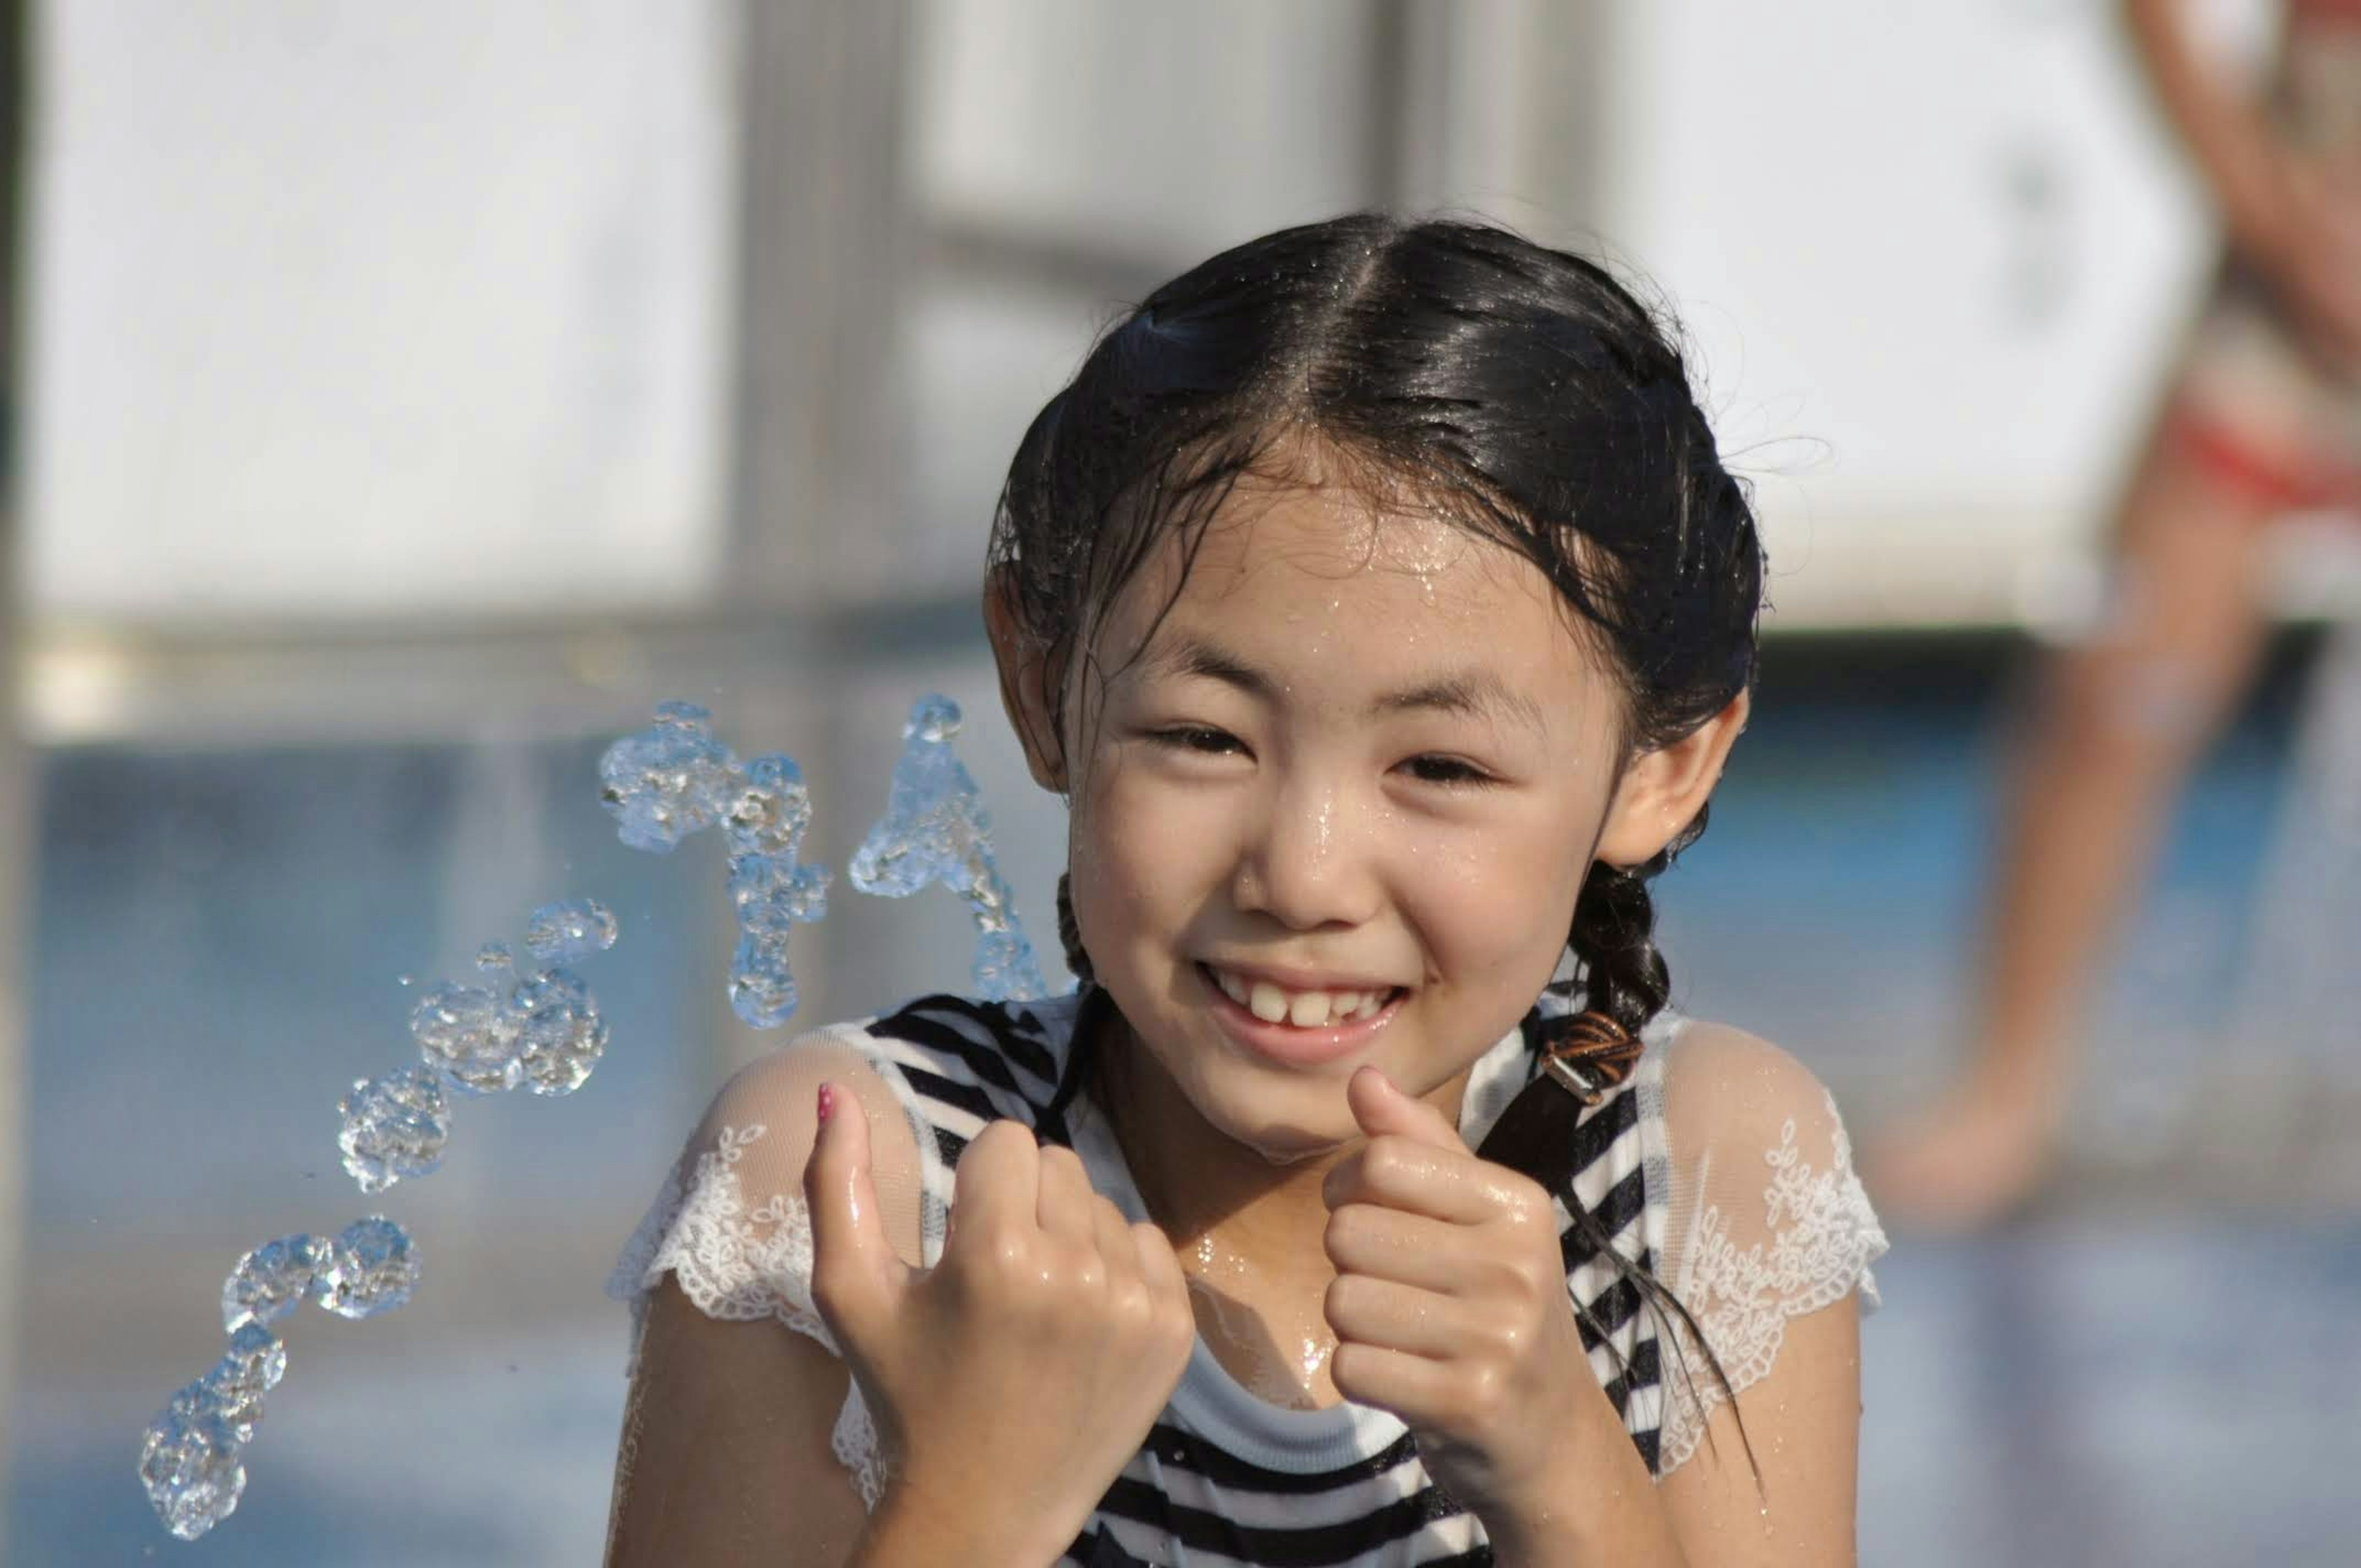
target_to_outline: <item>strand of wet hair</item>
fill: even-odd
[[[1653,942],[1654,912],[1648,884],[1704,832],[1709,811],[1702,806],[1694,820],[1657,855],[1636,868],[1595,861],[1578,895],[1568,943],[1580,966],[1586,1010],[1603,1013],[1636,1039],[1670,1001],[1669,967]],[[1709,1378],[1731,1410],[1748,1462],[1760,1488],[1761,1475],[1730,1377],[1695,1317],[1668,1286],[1618,1250],[1605,1226],[1570,1189],[1564,1195],[1574,1232],[1597,1255],[1603,1256],[1656,1317],[1660,1339],[1672,1352],[1672,1370],[1681,1378],[1687,1399],[1701,1411],[1705,1409],[1675,1321],[1703,1356]],[[1576,1312],[1608,1351],[1617,1376],[1630,1382],[1630,1363],[1591,1307],[1575,1298]]]

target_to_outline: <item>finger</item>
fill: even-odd
[[[1465,1396],[1460,1387],[1465,1375],[1449,1362],[1357,1342],[1340,1342],[1330,1360],[1330,1375],[1338,1393],[1349,1401],[1386,1410],[1418,1428],[1448,1431]]]
[[[1406,1212],[1455,1224],[1477,1224],[1496,1216],[1505,1206],[1514,1173],[1477,1159],[1466,1151],[1448,1151],[1391,1133],[1375,1137],[1332,1169],[1323,1179],[1323,1198],[1332,1212],[1351,1204],[1367,1204]]]
[[[1399,1135],[1442,1149],[1464,1153],[1467,1147],[1450,1121],[1435,1107],[1403,1093],[1380,1069],[1367,1065],[1354,1073],[1347,1085],[1347,1103],[1364,1134],[1372,1139],[1386,1135]]]
[[[1137,1279],[1143,1274],[1137,1245],[1133,1237],[1131,1224],[1111,1200],[1093,1195],[1090,1207],[1093,1245],[1104,1263],[1110,1279]]]
[[[805,1194],[813,1229],[815,1299],[841,1336],[845,1321],[871,1320],[884,1310],[908,1272],[884,1235],[871,1166],[871,1146],[866,1114],[854,1094],[825,1081],[817,1090],[815,1138],[804,1174]]]
[[[1341,1274],[1331,1281],[1323,1301],[1323,1314],[1339,1341],[1426,1357],[1446,1357],[1464,1346],[1465,1309],[1460,1304],[1434,1292],[1358,1274]]]
[[[1036,1217],[1043,1232],[1082,1249],[1095,1246],[1094,1194],[1082,1161],[1071,1149],[1052,1144],[1038,1150]]]
[[[1167,1235],[1154,1223],[1135,1221],[1129,1227],[1142,1275],[1153,1294],[1187,1300],[1188,1280]]]
[[[1453,1294],[1469,1273],[1460,1253],[1472,1234],[1464,1224],[1455,1224],[1397,1208],[1355,1202],[1333,1211],[1322,1237],[1327,1255],[1340,1272],[1365,1275],[1444,1294]]]
[[[961,1216],[952,1241],[973,1234],[998,1235],[1033,1231],[1038,1225],[1039,1151],[1031,1130],[1005,1119],[987,1124],[961,1153],[954,1173],[954,1212]]]

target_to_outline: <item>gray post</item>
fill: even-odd
[[[806,628],[846,624],[852,601],[890,598],[902,400],[896,395],[907,232],[901,167],[906,0],[746,0],[741,17],[741,188],[730,589],[737,609],[804,619]],[[750,682],[730,702],[741,740],[796,755],[832,832],[863,796],[848,769],[846,671],[802,663]],[[796,970],[803,995],[797,1025],[835,1017],[831,979],[848,960],[844,920],[834,918],[797,931]],[[716,1005],[719,1067],[734,1068],[770,1045]],[[841,660],[857,651],[790,637],[807,661]],[[725,946],[736,933],[716,903],[714,940]],[[859,723],[891,725],[892,716],[862,715]],[[820,859],[829,846],[816,841],[806,853]]]
[[[16,588],[16,405],[25,134],[28,49],[27,8],[17,0],[0,0],[0,1477],[9,1474],[9,1443],[19,1326],[25,1191],[25,1101],[27,1090],[23,1032],[27,900],[32,889],[30,869],[33,773],[16,711],[18,625]]]

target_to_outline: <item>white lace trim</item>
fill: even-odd
[[[1688,1246],[1681,1297],[1719,1359],[1729,1382],[1728,1394],[1711,1378],[1684,1328],[1677,1331],[1693,1376],[1670,1379],[1658,1474],[1667,1475],[1689,1458],[1702,1440],[1712,1409],[1769,1374],[1782,1344],[1787,1320],[1838,1302],[1858,1288],[1865,1312],[1880,1303],[1871,1265],[1889,1245],[1851,1165],[1850,1146],[1831,1098],[1827,1109],[1835,1141],[1830,1169],[1817,1172],[1800,1157],[1794,1118],[1784,1123],[1780,1146],[1763,1155],[1772,1174],[1764,1194],[1766,1240],[1742,1249],[1732,1240],[1719,1204],[1701,1209]],[[1708,1171],[1701,1166],[1697,1188],[1702,1192]]]
[[[668,1272],[691,1301],[710,1318],[748,1322],[772,1318],[843,1355],[810,1296],[815,1247],[807,1208],[798,1196],[774,1195],[750,1211],[734,1167],[767,1129],[758,1123],[741,1128],[722,1127],[714,1149],[699,1155],[686,1182],[676,1168],[623,1252],[607,1288],[609,1296],[631,1305],[634,1364],[650,1293]],[[831,1450],[851,1474],[865,1507],[874,1508],[884,1486],[884,1465],[875,1426],[856,1379],[852,1381],[832,1432]]]

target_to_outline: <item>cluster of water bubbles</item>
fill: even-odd
[[[886,812],[866,835],[850,862],[849,879],[862,893],[889,897],[906,897],[938,882],[967,903],[978,935],[972,975],[980,995],[997,1000],[1027,1000],[1047,994],[1037,956],[1016,912],[1012,892],[997,868],[990,842],[991,824],[978,788],[949,744],[962,724],[960,707],[947,696],[928,696],[917,700],[904,729],[905,747],[893,773]]]
[[[794,924],[817,922],[826,915],[830,874],[825,867],[799,861],[800,843],[812,817],[809,794],[796,762],[782,753],[764,754],[743,763],[712,732],[708,710],[676,700],[658,705],[652,728],[615,741],[599,762],[603,802],[617,820],[619,839],[631,848],[667,854],[691,834],[719,826],[728,840],[728,887],[741,931],[728,987],[737,1016],[756,1028],[777,1027],[796,1011],[799,995],[789,962],[789,937]]]
[[[435,1170],[450,1137],[453,1100],[526,1088],[542,1096],[569,1095],[585,1082],[606,1049],[609,1031],[588,988],[567,965],[615,944],[618,922],[606,906],[588,898],[544,905],[530,917],[525,947],[543,968],[520,973],[505,944],[487,944],[477,956],[478,983],[441,982],[420,998],[409,1024],[421,1060],[357,1082],[339,1103],[341,1163],[365,1194]],[[712,734],[710,713],[689,703],[664,702],[649,729],[617,740],[600,759],[602,797],[626,846],[663,853],[706,828],[720,828],[728,843],[728,888],[741,929],[729,985],[734,1011],[753,1027],[776,1027],[795,1011],[798,997],[786,950],[792,927],[825,916],[830,872],[798,857],[813,813],[796,762],[776,752],[742,762]],[[242,1255],[222,1288],[228,1349],[212,1370],[177,1392],[146,1432],[138,1471],[152,1504],[172,1535],[194,1541],[234,1512],[247,1480],[242,1453],[261,1417],[263,1398],[284,1377],[287,1350],[269,1326],[307,1300],[348,1319],[368,1318],[407,1302],[419,1281],[418,1254],[408,1234],[391,1220],[372,1214],[329,1239],[293,1234]],[[977,928],[974,982],[987,998],[1019,1001],[1045,994],[1038,960],[990,849],[990,821],[974,782],[950,749],[961,715],[949,698],[929,695],[913,707],[884,815],[865,836],[849,868],[853,884],[869,894],[904,898],[939,882],[967,903]]]
[[[544,1096],[569,1094],[587,1080],[608,1044],[609,1029],[588,988],[566,964],[613,946],[619,931],[613,913],[593,899],[552,903],[535,911],[528,923],[527,949],[548,968],[520,975],[505,945],[487,944],[476,959],[487,984],[438,984],[414,1008],[410,1028],[423,1060],[356,1083],[339,1103],[341,1161],[362,1192],[371,1194],[436,1169],[450,1135],[452,1095],[485,1095],[522,1085]],[[222,1287],[222,1309],[229,1347],[212,1371],[176,1392],[145,1433],[138,1473],[153,1507],[172,1535],[194,1541],[234,1512],[247,1481],[243,1452],[261,1417],[263,1398],[285,1375],[286,1349],[269,1326],[307,1300],[346,1319],[367,1319],[404,1304],[417,1288],[418,1252],[401,1225],[374,1214],[353,1223],[331,1239],[299,1234],[275,1239],[242,1255]]]
[[[180,1539],[196,1540],[235,1510],[247,1481],[243,1453],[262,1418],[264,1398],[284,1377],[286,1347],[269,1327],[307,1299],[346,1319],[365,1319],[401,1306],[412,1296],[419,1275],[418,1255],[406,1231],[388,1218],[374,1215],[355,1222],[331,1239],[299,1234],[276,1239],[242,1255],[224,1284],[222,1300],[228,1347],[211,1371],[175,1392],[144,1435],[138,1473],[150,1500],[168,1530]]]

